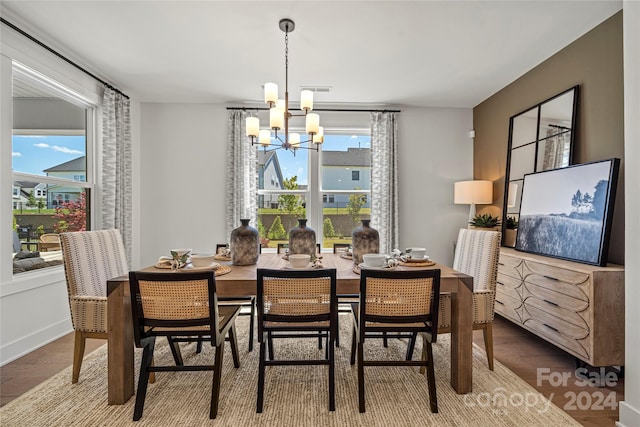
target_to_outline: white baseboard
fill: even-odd
[[[624,401],[619,402],[619,421],[615,422],[617,427],[631,427],[640,426],[640,409],[635,408],[631,406]]]
[[[27,354],[65,335],[73,331],[70,327],[70,319],[68,318],[37,331],[5,345],[0,348],[0,367]]]

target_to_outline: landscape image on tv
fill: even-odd
[[[548,171],[525,175],[516,244],[516,249],[523,251],[597,265],[606,265],[606,260],[619,162],[619,158],[579,165]]]

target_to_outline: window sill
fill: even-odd
[[[14,275],[13,276],[10,282],[5,283],[0,286],[0,298],[23,292],[32,290],[41,287],[49,286],[61,282],[65,282],[64,267],[60,265],[34,271],[26,272]]]

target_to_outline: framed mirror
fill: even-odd
[[[520,209],[524,175],[531,173],[566,167],[572,164],[573,147],[575,136],[577,108],[578,104],[578,85],[567,90],[532,107],[511,117],[509,125],[509,136],[506,171],[502,225],[503,246],[514,246],[517,223]]]

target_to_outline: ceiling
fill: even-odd
[[[277,24],[281,18],[292,18],[297,26],[289,36],[289,89],[291,101],[298,102],[301,86],[330,87],[329,92],[316,92],[316,105],[456,107],[473,107],[557,52],[621,9],[622,1],[489,1],[119,1],[1,1],[1,16],[140,102],[186,102],[193,103],[262,104],[262,85],[268,81],[277,82],[283,97],[285,76],[284,35]]]

